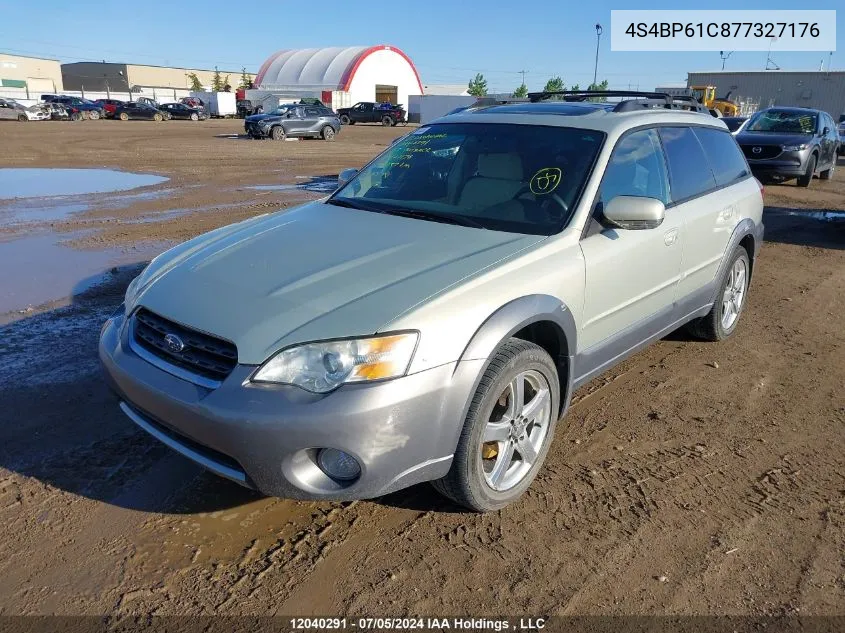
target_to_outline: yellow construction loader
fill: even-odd
[[[723,116],[738,116],[740,111],[739,105],[729,99],[730,91],[724,98],[716,98],[716,86],[691,86],[690,90],[695,98],[706,107],[712,110],[717,110]]]

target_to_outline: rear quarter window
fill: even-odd
[[[750,172],[745,158],[734,138],[730,133],[712,128],[697,127],[693,130],[705,152],[710,166],[718,186],[726,186],[746,178]]]
[[[668,163],[670,176],[670,194],[672,202],[680,202],[708,192],[716,187],[716,181],[704,151],[693,131],[687,127],[664,127],[659,130]]]

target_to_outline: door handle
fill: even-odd
[[[664,244],[667,246],[672,246],[676,242],[679,230],[677,228],[673,228],[664,234]]]

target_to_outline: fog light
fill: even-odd
[[[361,471],[360,466],[355,458],[345,452],[330,448],[325,448],[320,450],[317,460],[319,467],[331,478],[341,481],[350,481],[355,479],[359,476]]]

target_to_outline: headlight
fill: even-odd
[[[418,339],[418,333],[413,332],[367,338],[309,343],[281,351],[261,366],[253,377],[252,381],[295,385],[314,393],[327,393],[346,383],[374,381],[400,377],[407,373]]]
[[[783,147],[783,151],[800,151],[805,149],[809,146],[806,144],[798,144],[794,145],[784,145]]]

